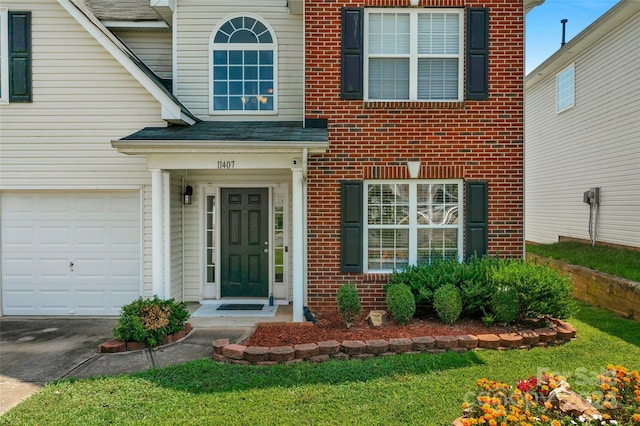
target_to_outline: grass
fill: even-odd
[[[542,256],[593,269],[597,271],[640,282],[640,251],[636,251],[628,249],[617,248],[601,245],[592,246],[584,243],[572,241],[564,241],[562,242],[546,245],[528,244],[526,248],[528,252]]]
[[[364,361],[332,361],[320,364],[306,363],[265,367],[219,364],[205,359],[176,366],[129,375],[73,381],[67,380],[48,385],[34,396],[0,417],[0,425],[66,424],[71,425],[162,425],[201,424],[246,425],[327,425],[346,424],[396,425],[412,424],[449,425],[460,413],[460,406],[466,392],[475,390],[475,381],[482,377],[513,383],[544,370],[578,377],[578,389],[609,363],[622,364],[632,369],[640,368],[640,322],[624,319],[601,309],[580,304],[580,310],[569,320],[578,330],[578,338],[562,346],[509,351],[475,351],[458,354],[451,352],[438,355],[420,354],[380,357]]]

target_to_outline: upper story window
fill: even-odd
[[[418,10],[396,9],[365,9],[364,50],[364,96],[366,100],[461,101],[463,97],[463,9],[422,9]]]
[[[273,113],[277,110],[277,97],[276,87],[277,67],[276,60],[277,54],[275,37],[272,30],[257,17],[243,15],[231,18],[224,22],[214,31],[211,44],[211,85],[212,83],[210,110],[211,114],[250,114]]]
[[[0,103],[8,103],[8,94],[9,90],[8,83],[8,30],[7,32],[8,24],[8,10],[5,8],[0,8]]]
[[[556,77],[556,87],[557,113],[574,106],[574,65],[571,66],[559,73]]]

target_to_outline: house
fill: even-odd
[[[633,0],[621,0],[601,17],[562,47],[526,77],[525,164],[526,195],[525,200],[526,240],[539,243],[552,243],[562,239],[574,239],[636,248],[640,248],[640,81],[640,2]]]
[[[304,305],[316,310],[334,309],[336,289],[347,281],[357,283],[365,308],[381,307],[385,300],[383,286],[392,271],[407,265],[447,258],[462,260],[477,253],[522,257],[524,244],[523,143],[524,12],[540,0],[371,0],[352,2],[329,0],[236,2],[185,0],[4,0],[0,9],[1,73],[0,215],[2,239],[2,314],[7,315],[117,315],[121,306],[137,297],[155,295],[191,302],[230,301],[266,301],[271,294],[277,303],[292,303],[294,321],[302,321]]]

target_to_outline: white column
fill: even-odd
[[[152,288],[153,294],[162,299],[165,297],[164,291],[164,234],[163,230],[164,226],[164,203],[163,172],[159,169],[151,169],[152,179]]]
[[[170,173],[167,171],[162,171],[163,179],[163,251],[163,260],[164,270],[163,275],[164,287],[164,299],[169,299],[172,297],[171,284],[171,198],[172,200],[171,194]]]
[[[304,240],[306,236],[304,232],[304,220],[305,222],[303,203],[303,169],[301,167],[292,169],[293,176],[292,201],[293,207],[292,224],[293,248],[292,252],[293,272],[293,322],[304,322],[303,308],[304,300],[304,264],[306,261],[306,256],[304,252]]]

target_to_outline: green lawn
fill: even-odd
[[[218,364],[206,359],[163,369],[152,370],[139,374],[74,381],[63,381],[50,385],[0,418],[0,425],[66,424],[71,425],[133,424],[140,425],[254,425],[311,425],[344,424],[399,425],[413,424],[448,425],[460,414],[460,405],[466,392],[474,390],[476,379],[483,377],[514,383],[518,379],[535,375],[541,370],[567,374],[579,379],[577,389],[608,364],[622,364],[632,369],[640,369],[640,323],[618,317],[606,311],[580,304],[580,310],[569,321],[579,330],[577,339],[561,346],[528,350],[467,352],[460,354],[450,352],[439,355],[422,354],[375,358],[367,361],[345,361],[316,364],[309,363],[264,367]]]
[[[593,246],[584,243],[571,241],[558,242],[560,243],[544,245],[528,244],[526,248],[527,252],[581,266],[624,278],[634,281],[640,281],[640,251],[636,251],[627,249],[610,247],[602,245]]]

